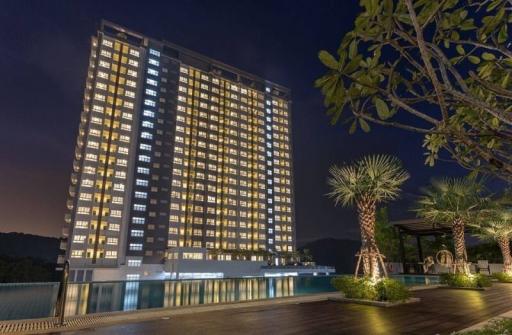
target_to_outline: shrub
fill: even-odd
[[[386,278],[380,280],[374,283],[368,277],[359,278],[355,278],[351,276],[341,276],[333,279],[331,282],[333,286],[344,294],[346,298],[361,299],[379,301],[400,301],[405,300],[410,297],[410,292],[404,284],[394,279]]]
[[[490,322],[483,328],[479,330],[471,331],[462,333],[460,332],[453,334],[456,335],[499,335],[508,334],[512,333],[512,319],[503,319],[499,320],[494,320]]]
[[[481,274],[473,274],[469,275],[463,274],[455,274],[447,273],[440,276],[440,281],[442,284],[446,284],[451,287],[470,288],[477,288],[490,287],[492,284],[490,278]]]
[[[501,272],[497,273],[494,273],[493,276],[499,281],[505,283],[512,283],[512,274]]]
[[[385,278],[376,283],[376,287],[378,294],[378,300],[383,301],[402,301],[408,299],[410,296],[410,292],[406,286],[402,282],[389,278]]]

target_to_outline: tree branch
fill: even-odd
[[[448,119],[448,113],[446,107],[446,105],[439,81],[430,61],[430,56],[427,50],[423,36],[423,32],[420,26],[411,0],[405,0],[409,13],[412,23],[416,33],[417,41],[421,56],[425,65],[428,74],[431,79],[438,98],[439,104],[441,111],[444,122]]]

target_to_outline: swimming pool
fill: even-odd
[[[335,291],[330,282],[333,276],[300,276],[298,277],[280,277],[272,278],[266,277],[223,279],[178,280],[150,281],[123,281],[79,283],[70,283],[67,290],[65,314],[67,316],[116,311],[127,311],[154,308],[166,308],[170,307],[246,301],[305,295],[309,294],[331,292]],[[58,283],[27,283],[23,284],[0,284],[0,320],[7,320],[49,317],[53,315],[58,289]],[[404,276],[392,276],[408,285],[426,285],[438,283],[438,277],[426,276],[402,275]]]
[[[143,309],[245,301],[268,299],[335,291],[330,284],[331,276],[309,276],[307,277],[285,277],[271,278],[267,277],[224,279],[179,280],[151,281],[129,281],[78,283],[70,283],[67,290],[65,316],[80,315],[102,312],[125,311]],[[58,283],[34,283],[32,284],[0,284],[0,320],[7,320],[48,317],[54,315],[54,307],[57,297]]]

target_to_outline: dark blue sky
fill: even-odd
[[[402,159],[413,178],[404,186],[403,198],[392,206],[392,218],[409,217],[406,204],[417,192],[419,186],[426,184],[432,175],[454,175],[462,172],[454,165],[442,164],[432,169],[424,166],[420,138],[413,134],[393,129],[375,128],[370,134],[349,135],[341,125],[332,127],[324,113],[321,94],[313,86],[313,81],[325,71],[317,59],[319,49],[336,50],[343,34],[351,29],[356,14],[359,10],[358,1],[239,1],[39,1],[3,0],[0,14],[0,231],[19,231],[58,237],[62,225],[72,160],[80,113],[89,51],[89,42],[101,19],[109,20],[158,39],[165,39],[288,87],[292,89],[294,164],[296,199],[297,236],[299,242],[325,237],[340,237],[359,238],[354,211],[334,207],[332,201],[325,197],[327,172],[329,165],[353,159],[368,153],[391,153]]]

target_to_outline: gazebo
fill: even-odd
[[[424,262],[424,257],[422,247],[422,237],[431,236],[451,235],[452,233],[450,224],[442,223],[432,223],[422,219],[414,218],[416,219],[409,219],[389,222],[397,231],[399,238],[399,250],[404,274],[407,266],[405,251],[404,240],[405,235],[416,237],[418,256],[419,262]],[[415,271],[419,268],[415,266]]]

